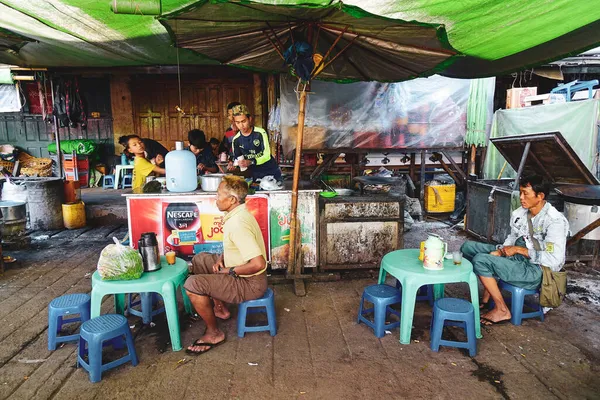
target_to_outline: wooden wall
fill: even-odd
[[[157,140],[169,149],[174,148],[175,141],[183,140],[187,142],[187,132],[192,129],[200,129],[204,131],[208,140],[213,137],[221,140],[228,125],[226,105],[233,101],[239,101],[247,105],[254,113],[257,126],[265,126],[267,116],[264,111],[263,100],[263,84],[260,75],[243,71],[233,75],[229,71],[220,76],[218,72],[209,77],[202,74],[187,73],[181,75],[181,101],[177,74],[164,74],[114,75],[111,80],[111,94],[115,148],[117,155],[123,148],[117,144],[118,136],[134,133],[146,138]],[[178,105],[185,113],[176,111]]]

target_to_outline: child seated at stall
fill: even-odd
[[[135,155],[132,184],[133,193],[140,193],[145,183],[148,176],[153,173],[164,175],[165,173],[165,169],[151,163],[145,156],[145,147],[143,141],[137,136],[133,135],[128,138],[125,151],[128,156]],[[162,164],[163,158],[160,154],[156,156],[156,164]]]

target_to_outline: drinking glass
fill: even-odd
[[[454,265],[460,265],[462,262],[462,256],[463,256],[462,252],[458,251],[454,251],[452,254],[453,260]]]

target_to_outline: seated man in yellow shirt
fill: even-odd
[[[127,141],[127,144],[125,149],[126,153],[131,154],[135,156],[132,183],[132,188],[134,193],[140,193],[145,183],[147,177],[152,173],[165,174],[165,169],[153,164],[145,158],[145,146],[141,139],[135,135],[131,135]],[[159,165],[162,161],[162,156],[158,155],[156,159]]]
[[[190,271],[192,275],[185,282],[184,287],[196,311],[206,323],[206,330],[204,335],[187,348],[186,353],[201,354],[225,341],[225,333],[218,328],[216,318],[227,319],[231,315],[224,303],[238,303],[262,297],[267,289],[267,279],[265,271],[267,267],[265,246],[262,233],[256,219],[247,209],[244,203],[248,192],[248,186],[243,178],[235,176],[225,176],[217,191],[217,208],[225,213],[223,229],[223,254],[200,253],[193,257]]]

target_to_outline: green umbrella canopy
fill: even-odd
[[[323,71],[318,74],[319,79],[346,81],[399,81],[432,74],[439,71],[452,62],[456,51],[449,45],[444,27],[439,25],[390,19],[368,13],[357,7],[343,4],[339,2],[319,7],[300,5],[271,5],[250,1],[201,1],[183,9],[163,16],[160,20],[172,34],[177,46],[190,49],[225,64],[243,67],[266,72],[286,72],[281,56],[290,45],[299,40],[310,43],[315,52],[325,57]]]
[[[504,0],[500,1],[480,0],[345,0],[344,5],[357,6],[375,15],[407,21],[418,21],[431,27],[444,26],[450,45],[462,56],[440,73],[446,76],[469,78],[498,75],[555,60],[600,45],[600,8],[597,1],[553,0]],[[177,63],[177,54],[167,31],[153,15],[117,15],[110,10],[110,0],[0,0],[0,27],[36,41],[23,46],[18,53],[0,51],[0,62],[23,66],[56,67],[92,67],[170,65]],[[258,0],[254,2],[284,7],[302,4],[317,9],[339,4],[339,0]],[[217,62],[192,51],[179,49],[180,64],[216,64]],[[167,15],[195,4],[201,4],[196,0],[161,0],[162,10]]]

